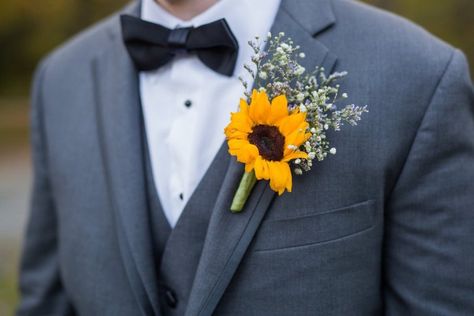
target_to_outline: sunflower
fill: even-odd
[[[306,121],[306,114],[297,110],[289,111],[287,99],[284,95],[278,96],[270,101],[266,92],[253,90],[250,105],[242,98],[240,102],[240,112],[231,113],[231,121],[225,129],[230,154],[236,157],[239,162],[244,163],[246,173],[254,172],[257,180],[269,180],[271,188],[280,195],[286,190],[291,193],[292,187],[292,177],[289,162],[298,158],[303,159],[308,157],[307,153],[298,149],[312,134],[307,133],[308,125]]]

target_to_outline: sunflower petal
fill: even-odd
[[[242,133],[246,135],[247,134],[251,132],[251,126],[249,121],[245,116],[240,113],[233,113],[231,117],[231,121],[224,130],[225,133],[228,139],[235,138],[233,137],[241,138],[233,135],[241,135]]]
[[[255,162],[255,160],[254,160],[250,162],[245,164],[245,172],[247,173],[251,172],[254,168]]]
[[[236,156],[238,161],[245,164],[250,163],[255,160],[258,155],[258,151],[257,147],[251,144],[247,140],[233,139],[228,141],[229,152],[232,156]]]
[[[301,129],[297,130],[296,130],[291,134],[285,137],[285,143],[284,156],[286,156],[290,154],[290,153],[294,151],[294,149],[291,149],[290,146],[298,148],[308,139],[308,135],[311,136],[311,134],[307,133],[305,133],[305,130]]]
[[[237,156],[237,160],[240,162],[247,164],[253,164],[259,153],[257,147],[251,144],[247,144],[240,150]]]
[[[276,192],[280,195],[284,193],[285,189],[291,192],[292,188],[292,177],[290,168],[287,162],[270,162],[269,166],[270,168],[270,187]]]
[[[242,113],[246,115],[248,115],[248,108],[249,106],[245,99],[241,98],[240,101],[239,107],[240,109],[240,113]]]
[[[249,109],[249,117],[251,118],[255,125],[262,124],[267,124],[268,118],[271,110],[271,106],[267,94],[263,91],[258,92],[255,90],[253,91],[251,103]]]
[[[260,156],[258,156],[255,161],[255,165],[254,165],[256,177],[259,180],[263,179],[268,180],[270,177],[269,166],[269,162],[265,160]]]
[[[240,149],[247,144],[249,144],[250,143],[246,140],[232,139],[228,141],[228,144],[229,150],[238,150]]]
[[[274,124],[279,122],[282,119],[288,116],[288,108],[286,96],[282,95],[280,95],[272,100],[271,105],[271,111],[269,121],[270,124]]]
[[[225,134],[228,140],[233,139],[238,139],[243,140],[247,139],[248,135],[248,133],[240,131],[241,130],[235,129],[225,129]]]
[[[282,134],[286,137],[292,133],[296,130],[302,127],[302,125],[306,126],[307,127],[306,117],[306,113],[295,113],[297,114],[292,114],[282,120],[279,125],[279,129]]]

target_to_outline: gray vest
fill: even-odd
[[[162,315],[183,315],[186,309],[195,274],[201,254],[212,209],[214,205],[226,171],[229,163],[229,156],[225,143],[219,150],[214,160],[185,207],[174,229],[171,229],[163,211],[155,186],[147,147],[144,154],[148,202],[150,217],[151,229],[153,236],[155,258],[158,280],[160,304]]]

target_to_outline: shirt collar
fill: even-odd
[[[160,24],[171,29],[178,27],[185,27],[192,26],[197,27],[201,25],[209,23],[222,18],[225,18],[229,9],[229,4],[233,0],[221,0],[205,11],[189,20],[181,20],[180,18],[176,17],[167,11],[154,0],[143,0],[141,14],[143,19],[151,22]]]

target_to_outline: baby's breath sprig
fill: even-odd
[[[275,36],[269,33],[263,42],[257,37],[249,43],[254,52],[251,63],[244,66],[254,81],[254,86],[259,90],[264,90],[271,99],[284,94],[288,101],[288,106],[290,111],[306,112],[306,119],[309,124],[309,132],[312,136],[299,148],[294,148],[308,153],[308,159],[297,159],[292,162],[295,174],[301,174],[305,171],[311,170],[314,160],[321,161],[331,154],[336,154],[336,148],[331,146],[330,142],[325,133],[330,129],[338,132],[345,123],[354,126],[361,120],[363,113],[368,112],[367,106],[358,106],[351,104],[339,109],[336,104],[348,99],[348,93],[340,93],[340,86],[337,82],[347,76],[347,72],[336,72],[327,76],[323,67],[317,67],[309,73],[299,62],[306,57],[304,52],[300,52],[300,46],[295,46],[293,41],[282,32]],[[249,85],[244,79],[239,78],[244,86],[246,98],[250,99]]]

